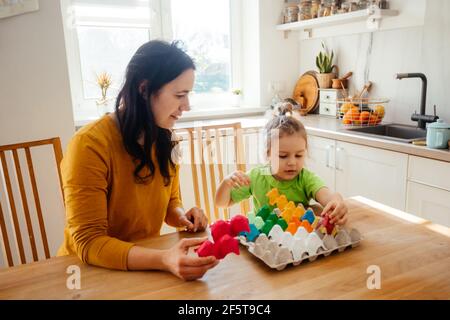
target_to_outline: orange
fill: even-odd
[[[351,115],[348,113],[346,113],[343,118],[342,123],[346,125],[352,124]]]
[[[374,125],[376,124],[378,120],[378,116],[375,114],[371,114],[369,118],[369,120],[368,124],[370,125]]]
[[[361,112],[360,116],[360,120],[361,124],[368,124],[370,116],[370,112],[366,111],[362,111],[364,112]]]
[[[351,103],[347,102],[348,103],[343,104],[340,109],[340,112],[344,114],[348,112],[348,110],[349,110],[353,107],[355,106]]]
[[[359,121],[360,117],[360,113],[358,107],[353,107],[345,114],[350,114],[350,116],[349,116],[352,121]]]

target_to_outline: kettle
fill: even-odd
[[[439,119],[435,122],[427,124],[427,133],[426,137],[427,147],[437,149],[448,149],[448,142],[450,139],[450,124],[445,123],[443,119]]]

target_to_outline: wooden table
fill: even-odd
[[[139,272],[114,271],[83,264],[75,256],[57,257],[44,261],[0,270],[0,299],[450,299],[450,234],[449,229],[388,208],[377,209],[368,205],[369,201],[350,199],[349,204],[349,226],[357,228],[364,238],[360,246],[295,266],[290,266],[282,271],[272,270],[241,247],[241,255],[230,254],[215,268],[211,270],[199,281],[185,282],[168,273],[155,271]],[[185,233],[176,233],[145,240],[139,244],[154,248],[167,248],[173,245],[180,239],[189,235]],[[71,265],[79,265],[81,270],[81,290],[69,290],[66,285],[67,277],[66,268]],[[379,265],[381,273],[381,289],[368,289],[367,284],[368,277],[367,268],[372,265]]]

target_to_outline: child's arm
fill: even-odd
[[[240,171],[235,171],[224,179],[220,184],[216,192],[215,199],[215,203],[217,207],[227,207],[232,206],[233,202],[231,198],[231,191],[233,188],[237,188],[250,185],[250,180],[248,176],[244,172]]]
[[[348,209],[342,197],[339,193],[332,193],[327,187],[323,187],[317,191],[316,195],[316,199],[324,208],[322,212],[322,215],[329,213],[331,218],[330,222],[340,225],[344,225],[346,223],[347,219],[346,215],[348,211]]]

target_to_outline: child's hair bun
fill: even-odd
[[[277,104],[279,105],[277,105],[274,111],[274,116],[291,116],[293,115],[293,111],[297,109],[299,107],[295,100],[288,98]]]

